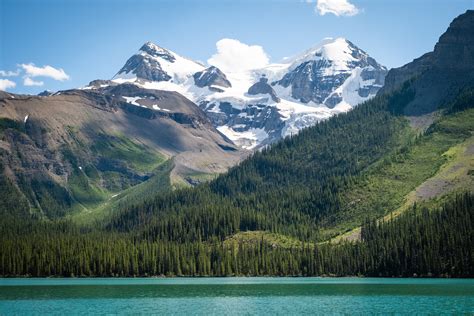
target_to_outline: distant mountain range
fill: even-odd
[[[57,92],[45,91],[36,96],[26,96],[0,92],[2,138],[0,145],[2,176],[19,191],[20,199],[32,212],[41,216],[52,217],[79,209],[94,209],[109,201],[118,194],[150,179],[165,178],[164,188],[192,185],[205,181],[235,165],[252,151],[299,131],[337,113],[346,112],[359,103],[373,97],[383,84],[387,70],[349,41],[339,38],[325,40],[320,44],[292,58],[285,59],[282,63],[269,65],[264,68],[225,73],[217,67],[203,65],[149,42],[145,43],[136,54],[132,56],[111,80],[93,80],[87,87]],[[168,168],[159,166],[166,160]]]
[[[288,135],[295,134],[303,128],[310,126],[337,113],[346,112],[358,104],[374,96],[383,84],[387,69],[378,63],[365,52],[344,38],[328,39],[300,54],[276,64],[270,64],[263,68],[226,73],[214,66],[207,67],[150,42],[145,43],[136,54],[132,56],[112,79],[99,85],[93,83],[88,88],[98,88],[116,84],[132,83],[146,89],[176,91],[194,102],[207,114],[214,126],[237,145],[246,149],[254,149],[273,142]]]

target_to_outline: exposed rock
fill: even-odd
[[[442,105],[447,103],[459,93],[459,88],[452,89],[452,87],[474,87],[474,10],[468,10],[467,12],[455,18],[446,31],[440,38],[433,51],[422,56],[399,68],[391,69],[385,79],[385,85],[378,93],[383,93],[393,91],[409,80],[416,78],[409,86],[415,95],[403,110],[406,115],[423,115],[435,111]]]
[[[140,51],[142,51],[150,55],[151,56],[164,59],[170,62],[175,62],[176,59],[171,52],[151,42],[146,42],[140,49]]]
[[[53,94],[53,92],[49,90],[45,90],[43,91],[39,93],[38,92],[38,96],[43,96],[41,97],[48,96],[49,96]]]
[[[163,48],[150,42],[146,42],[136,54],[129,58],[120,71],[112,78],[119,83],[123,83],[123,80],[134,80],[142,83],[148,81],[153,81],[157,82],[164,81],[169,81],[183,83],[195,73],[204,69],[201,64],[180,56],[173,52]]]
[[[110,80],[104,80],[98,79],[96,80],[91,81],[88,85],[90,87],[96,88],[100,88],[108,86],[114,86],[118,84]]]
[[[231,87],[231,83],[227,79],[224,73],[216,67],[212,66],[202,71],[198,72],[193,75],[195,85],[199,87],[209,87],[209,89],[213,89],[218,92],[224,91],[215,86],[226,88]]]
[[[259,81],[253,85],[248,89],[248,94],[252,95],[263,94],[269,94],[274,102],[280,102],[280,98],[278,98],[274,90],[268,83],[268,79],[265,77],[261,77]]]
[[[167,81],[171,79],[171,78],[161,67],[160,63],[154,59],[146,55],[137,55],[139,54],[131,56],[118,74],[126,74],[133,73],[138,78],[145,79],[151,81]]]

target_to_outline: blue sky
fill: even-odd
[[[6,91],[18,93],[37,93],[46,89],[57,90],[82,86],[94,79],[109,79],[120,69],[128,58],[137,51],[144,42],[149,40],[189,58],[205,62],[216,52],[216,42],[224,38],[236,39],[244,43],[262,46],[273,62],[307,49],[326,37],[346,37],[388,68],[400,66],[432,49],[438,38],[446,29],[453,18],[469,9],[474,9],[474,0],[275,0],[271,1],[247,0],[232,1],[220,0],[176,0],[172,1],[130,0],[0,0],[0,80],[8,80],[17,84]],[[334,1],[344,6],[333,12],[331,5]],[[24,81],[28,84],[44,84],[40,86],[25,86]],[[47,65],[53,68],[44,69]]]

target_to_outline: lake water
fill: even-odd
[[[171,278],[167,279],[153,278],[116,279],[89,278],[87,279],[0,279],[0,315],[59,314],[63,315],[90,314],[162,314],[185,315],[249,315],[260,314],[283,315],[306,314],[447,314],[474,314],[474,279],[396,279],[362,278]]]

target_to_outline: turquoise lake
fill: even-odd
[[[43,314],[51,315],[124,314],[220,315],[247,315],[348,314],[474,314],[474,279],[395,279],[373,278],[152,278],[114,279],[88,278],[86,279],[0,279],[0,315],[20,315]]]

